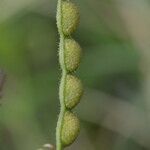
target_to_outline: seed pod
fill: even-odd
[[[63,1],[62,4],[62,27],[64,35],[71,35],[76,29],[79,23],[79,17],[80,19],[79,15],[79,12],[77,6],[73,3],[69,1]]]
[[[80,130],[80,123],[78,118],[71,112],[67,111],[64,116],[63,125],[62,127],[61,138],[63,146],[65,146],[65,147],[70,145],[74,142],[78,135]]]
[[[66,80],[65,95],[65,104],[68,109],[72,109],[73,108],[79,103],[83,93],[83,87],[81,81],[76,77],[72,75],[67,75]]]
[[[71,72],[75,71],[78,67],[80,63],[81,57],[81,53],[82,51],[80,46],[75,40],[71,39],[66,39],[65,42],[65,62],[67,71]]]

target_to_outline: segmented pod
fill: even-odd
[[[81,57],[81,53],[82,51],[80,46],[75,40],[71,39],[65,39],[65,63],[67,71],[71,72],[75,71],[78,67],[80,63]]]
[[[63,124],[62,128],[61,139],[64,147],[65,145],[65,147],[68,146],[74,142],[74,141],[77,137],[79,133],[80,129],[80,123],[78,119],[72,112],[68,111],[67,111],[64,116]]]
[[[65,104],[66,108],[71,109],[75,107],[80,101],[81,97],[83,93],[83,87],[81,81],[76,77],[72,75],[67,75],[66,79],[65,94]]]
[[[78,8],[75,4],[69,1],[63,1],[62,4],[62,28],[64,35],[71,35],[76,29],[79,23],[79,17],[80,19]]]
[[[56,150],[62,150],[67,146],[71,145],[77,137],[79,133],[80,127],[80,123],[78,118],[72,113],[72,109],[80,102],[81,97],[83,93],[83,87],[81,81],[75,76],[74,72],[78,67],[80,63],[82,50],[80,46],[75,40],[71,38],[71,34],[75,31],[78,25],[79,21],[79,12],[77,6],[69,0],[58,0],[57,11],[57,23],[58,31],[60,35],[59,54],[59,61],[62,72],[61,83],[60,82],[59,95],[61,108],[60,106],[60,112],[57,124],[56,133]]]

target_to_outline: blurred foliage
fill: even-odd
[[[55,17],[56,1],[52,0],[36,1],[32,0],[28,0],[26,5],[25,0],[21,2],[8,0],[3,0],[0,4],[0,9],[10,11],[6,13],[6,18],[3,13],[4,20],[0,21],[0,68],[6,72],[7,78],[3,92],[3,96],[2,100],[3,104],[0,109],[0,150],[35,150],[45,143],[55,144],[55,129],[59,110],[58,87],[60,72],[57,53],[58,43],[58,38]],[[100,100],[100,96],[87,93],[92,89],[94,91],[99,91],[132,103],[142,104],[135,100],[141,94],[141,84],[142,78],[139,66],[140,55],[137,48],[133,43],[119,12],[117,8],[115,0],[87,0],[77,1],[81,9],[81,21],[79,29],[74,35],[82,45],[84,53],[82,64],[77,74],[82,78],[85,88],[85,95],[88,94],[88,99],[99,106],[95,100]],[[97,150],[144,150],[145,148],[131,138],[112,131],[98,122],[96,123],[89,120],[81,116],[84,110],[86,98],[84,97],[78,111],[82,121],[82,131],[80,136],[76,143],[68,149]],[[88,106],[90,109],[86,114],[88,118],[90,113],[95,111],[95,118],[99,117],[98,109]],[[10,3],[9,7],[15,9],[4,9],[5,2]]]

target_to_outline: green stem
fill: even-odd
[[[59,53],[59,60],[62,71],[62,75],[61,80],[59,91],[60,107],[60,112],[57,124],[56,133],[56,150],[63,150],[63,146],[61,140],[61,133],[63,122],[64,114],[66,109],[65,106],[64,102],[65,100],[65,93],[64,95],[65,89],[65,85],[66,77],[67,73],[65,64],[64,47],[64,37],[65,39],[62,29],[62,0],[58,0],[57,11],[57,24],[60,36],[60,40]]]

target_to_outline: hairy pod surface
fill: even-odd
[[[74,142],[78,135],[80,130],[80,123],[77,117],[71,112],[67,111],[64,116],[63,124],[62,129],[61,138],[63,145],[64,147],[65,145],[65,147],[70,145]]]
[[[82,51],[80,46],[75,40],[71,39],[65,39],[65,62],[67,71],[71,72],[75,71],[78,67],[80,63],[81,59],[81,55]]]
[[[59,90],[60,108],[60,112],[57,124],[56,133],[56,150],[62,150],[67,146],[71,145],[77,137],[79,133],[80,128],[80,124],[79,120],[71,111],[80,101],[81,97],[83,93],[83,87],[81,81],[74,75],[73,75],[80,63],[82,50],[80,46],[75,40],[71,38],[71,34],[75,31],[79,23],[80,16],[79,15],[78,7],[70,0],[58,0],[57,11],[57,23],[58,31],[60,35],[59,52],[59,61],[62,72],[62,74],[60,86]]]
[[[64,35],[71,35],[76,29],[79,23],[79,19],[80,17],[78,7],[73,3],[69,1],[63,1],[62,4],[62,28]]]
[[[81,81],[76,77],[72,75],[67,75],[66,80],[65,95],[65,104],[66,108],[71,109],[72,109],[79,103],[81,98],[83,94],[83,87]]]

